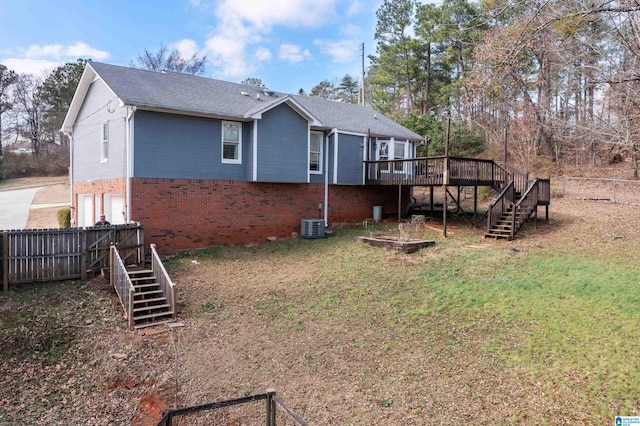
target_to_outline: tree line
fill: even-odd
[[[529,172],[542,162],[581,167],[625,159],[632,163],[637,177],[640,133],[640,108],[637,94],[640,90],[640,4],[635,0],[485,0],[478,2],[463,0],[444,0],[438,4],[423,4],[413,0],[385,0],[377,11],[376,52],[372,54],[364,83],[364,97],[368,105],[429,139],[424,155],[442,154],[446,135],[450,137],[452,155],[499,156],[506,141],[510,160]],[[0,134],[20,135],[29,139],[36,157],[50,152],[49,146],[63,146],[68,142],[58,133],[86,61],[80,59],[58,68],[44,78],[17,74],[0,64],[0,126]],[[130,64],[139,68],[201,74],[205,71],[206,57],[186,57],[162,44],[157,52],[146,51]],[[322,80],[308,92],[300,88],[299,94],[343,102],[357,103],[361,97],[359,80],[348,74],[338,80]],[[260,78],[248,78],[244,83],[265,86]]]

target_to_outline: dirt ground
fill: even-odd
[[[279,294],[295,295],[297,286],[312,285],[318,272],[311,255],[306,251],[282,264],[275,250],[271,261],[256,257],[250,247],[245,253],[221,248],[209,262],[186,256],[168,261],[169,273],[178,285],[179,321],[183,326],[172,329],[162,327],[128,332],[117,297],[101,277],[79,287],[80,300],[60,302],[75,307],[74,326],[82,330],[76,344],[55,363],[42,364],[37,357],[13,359],[1,365],[0,424],[14,424],[12,419],[20,418],[31,424],[111,424],[154,425],[165,408],[203,403],[261,392],[270,387],[303,418],[313,425],[501,424],[503,420],[516,418],[523,407],[547,409],[548,401],[538,388],[515,370],[506,370],[498,358],[485,359],[477,352],[483,339],[495,337],[488,324],[462,324],[448,336],[404,333],[406,341],[398,341],[393,330],[409,324],[386,324],[365,313],[354,313],[351,329],[337,329],[330,314],[319,316],[318,321],[300,323],[298,329],[280,329],[279,316],[296,316],[295,307],[279,305]],[[636,226],[640,213],[637,205],[578,200],[562,197],[552,199],[549,223],[541,223],[537,230],[529,230],[515,243],[520,251],[543,247],[571,250],[592,250],[596,243],[604,248],[620,240],[639,240],[640,229]],[[481,232],[464,223],[451,222],[451,237],[481,249],[496,242],[483,241]],[[428,258],[428,252],[415,257],[389,254],[387,262],[409,267]],[[6,299],[0,298],[0,311],[16,308]],[[429,346],[436,341],[453,342],[449,347]],[[250,309],[262,310],[262,316],[247,314]],[[430,419],[424,415],[429,412],[442,414]],[[210,424],[193,419],[189,424]],[[521,424],[534,424],[523,417]],[[246,419],[246,411],[235,414]],[[228,420],[216,424],[238,424]],[[396,366],[413,366],[402,371]]]
[[[39,229],[58,228],[57,216],[57,212],[65,207],[40,208],[39,205],[58,203],[69,203],[70,195],[69,183],[59,183],[57,184],[49,185],[39,190],[35,195],[29,215],[26,228],[29,229]]]

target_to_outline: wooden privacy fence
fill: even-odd
[[[2,267],[0,271],[4,291],[8,291],[9,285],[39,281],[54,281],[79,278],[86,279],[88,271],[96,271],[109,266],[109,251],[112,244],[116,245],[124,262],[129,263],[141,263],[144,258],[144,237],[142,225],[132,224],[101,227],[35,230],[3,230],[0,244],[0,250],[2,258]]]

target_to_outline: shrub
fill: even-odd
[[[57,211],[57,217],[58,227],[61,228],[70,228],[70,221],[71,217],[70,208],[65,208]]]

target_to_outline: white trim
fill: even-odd
[[[225,164],[242,164],[242,133],[243,131],[242,126],[242,122],[228,121],[221,121],[221,162]],[[224,159],[224,143],[225,145],[224,137],[224,124],[232,124],[238,126],[238,140],[237,159]]]
[[[136,107],[131,107],[126,117],[126,123],[127,125],[125,139],[126,137],[125,156],[126,182],[125,195],[125,223],[130,223],[131,213],[131,181],[133,174],[133,164],[134,152],[133,147],[134,125],[134,115],[136,111]]]
[[[339,134],[336,129],[334,140],[334,160],[333,179],[333,183],[336,184],[338,183],[338,158],[339,138]]]
[[[328,206],[329,208],[328,200],[329,194],[328,196],[329,174],[329,154],[328,156],[329,148],[329,141],[331,133],[325,137],[324,142],[325,148],[325,152],[327,153],[325,161],[325,168],[324,191],[324,217],[325,227],[329,226],[328,225]]]
[[[253,145],[252,150],[253,148],[252,155],[253,164],[252,177],[253,181],[257,181],[258,179],[258,123],[257,119],[253,121]]]
[[[336,128],[336,131],[340,133],[345,135],[362,136],[366,136],[366,133],[357,132],[342,130],[337,130]]]
[[[298,102],[290,95],[287,95],[282,98],[274,102],[264,106],[264,108],[258,109],[251,113],[251,111],[244,115],[245,118],[261,119],[263,113],[268,111],[284,103],[287,103],[287,105],[310,122],[313,126],[322,126],[321,121],[316,117],[308,110]]]
[[[309,130],[308,157],[308,174],[319,175],[323,174],[322,170],[324,150],[323,147],[323,132]],[[311,139],[311,135],[313,134],[319,135],[320,149],[319,153],[320,157],[318,163],[318,170],[313,171],[310,169],[311,159],[311,145],[310,147]],[[310,182],[310,176],[309,178]]]
[[[363,158],[362,167],[362,185],[366,185],[366,171],[367,169],[365,161],[367,161],[366,155],[368,150],[367,144],[368,142],[366,134],[363,138],[363,142],[362,147],[363,147],[362,152],[362,160]]]
[[[100,153],[100,163],[107,163],[109,159],[110,137],[110,131],[109,120],[105,120],[100,123],[100,147],[99,145]],[[107,133],[106,131],[107,136],[105,140],[105,124],[106,125]],[[105,153],[105,145],[106,147],[106,156]]]

